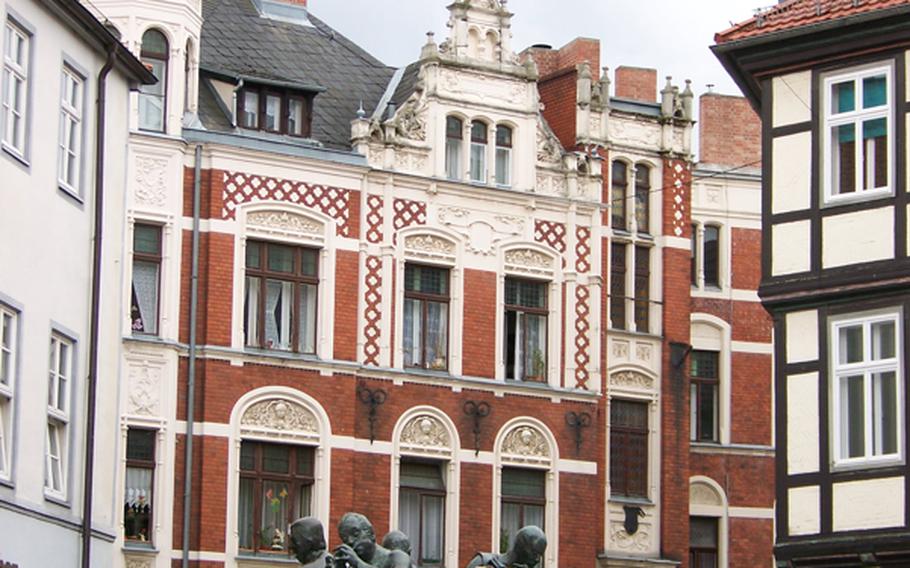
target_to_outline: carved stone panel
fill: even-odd
[[[723,506],[723,502],[721,498],[717,493],[715,489],[704,483],[694,483],[690,485],[690,504],[713,506]]]
[[[490,256],[495,254],[497,244],[507,238],[523,234],[525,230],[526,221],[522,217],[491,213],[487,211],[477,211],[459,207],[445,206],[438,210],[437,217],[440,223],[464,236],[466,249],[475,254]]]
[[[131,415],[154,417],[161,415],[161,392],[164,369],[164,362],[152,360],[131,360],[127,362],[129,388],[127,398],[127,413]]]
[[[625,528],[625,512],[623,504],[612,501],[609,505],[608,519],[609,527],[609,549],[615,553],[626,554],[645,554],[654,552],[658,548],[657,541],[658,535],[655,529],[655,517],[656,509],[652,506],[643,506],[637,529],[631,535]]]
[[[454,242],[432,235],[426,234],[410,236],[405,239],[405,248],[408,253],[412,255],[419,256],[454,258],[456,250]]]
[[[415,449],[440,453],[451,453],[451,441],[448,431],[438,418],[428,414],[421,414],[411,419],[403,428],[400,438],[401,445],[405,448]]]
[[[654,390],[654,379],[640,373],[633,371],[621,371],[610,375],[610,385],[617,387],[622,387],[643,390]]]
[[[297,236],[314,236],[320,238],[324,235],[324,224],[300,215],[282,211],[251,212],[247,217],[247,225],[259,232]]]
[[[135,161],[135,201],[137,205],[153,207],[162,207],[166,204],[167,196],[167,168],[168,164],[166,159],[147,156],[136,156]]]
[[[523,425],[515,428],[508,433],[503,440],[501,450],[504,460],[513,461],[525,461],[548,462],[551,457],[550,448],[545,436],[537,429],[531,426]]]
[[[258,402],[247,409],[241,418],[241,430],[265,430],[283,432],[318,434],[319,430],[317,419],[311,411],[296,402],[280,398],[274,398]]]

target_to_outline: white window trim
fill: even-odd
[[[389,526],[395,528],[399,527],[400,466],[402,457],[430,459],[440,463],[445,477],[446,491],[444,529],[444,566],[458,566],[460,509],[460,473],[459,450],[461,444],[457,429],[452,421],[443,411],[431,406],[419,406],[410,409],[401,415],[393,430],[393,447],[391,481]],[[449,438],[449,447],[417,447],[404,444],[402,440],[402,432],[409,423],[422,415],[431,417],[444,428]]]
[[[727,297],[732,287],[731,247],[732,239],[732,230],[729,225],[716,219],[698,219],[692,218],[692,224],[694,231],[692,238],[695,243],[696,256],[695,263],[696,283],[691,285],[693,294],[699,297]],[[718,229],[718,287],[705,285],[704,270],[704,260],[705,230],[709,225]]]
[[[719,384],[718,401],[718,443],[722,445],[729,445],[731,441],[732,407],[732,329],[729,323],[722,319],[712,315],[703,313],[694,313],[690,315],[691,326],[702,325],[716,330],[718,336],[716,341],[692,336],[692,349],[718,352],[718,380]],[[711,442],[701,442],[693,439],[690,432],[690,441],[695,444],[711,444]]]
[[[516,127],[510,124],[501,123],[494,126],[492,135],[493,147],[493,168],[492,178],[497,188],[507,189],[513,186],[514,151],[517,140],[516,131]],[[500,128],[505,128],[511,131],[511,146],[499,146],[497,143],[497,130]],[[501,150],[506,154],[505,180],[501,182],[497,177],[498,159],[498,155]]]
[[[894,64],[889,62],[884,64],[879,63],[850,69],[823,77],[821,98],[822,118],[823,153],[821,161],[823,170],[824,203],[829,205],[862,201],[893,194],[895,170],[895,156],[894,93]],[[831,127],[845,124],[861,124],[862,120],[870,118],[885,118],[887,122],[888,140],[888,182],[885,187],[863,190],[861,181],[862,167],[856,167],[857,184],[855,192],[844,194],[836,194],[832,193],[833,183],[830,164],[832,147]],[[838,113],[838,117],[833,117],[830,106],[831,88],[835,83],[853,79],[861,87],[863,78],[883,73],[886,75],[886,104],[884,109],[865,111],[861,109],[846,113]],[[861,105],[861,92],[858,88],[855,94],[856,105]],[[856,153],[856,162],[861,165],[862,153],[859,149]],[[857,136],[861,136],[860,128]]]
[[[468,133],[466,139],[468,170],[467,181],[472,184],[477,185],[487,185],[490,181],[490,156],[491,146],[495,146],[495,139],[491,142],[491,133],[495,133],[495,129],[488,120],[481,118],[473,118],[468,125]],[[480,165],[480,169],[481,179],[475,179],[472,175],[472,159],[473,151],[475,146],[482,147],[483,150],[480,155],[483,161]],[[486,141],[483,143],[473,141],[472,132],[474,122],[482,123],[486,130]]]
[[[330,527],[331,449],[332,432],[328,415],[317,400],[298,390],[286,387],[264,387],[247,393],[236,402],[230,416],[230,433],[228,457],[228,481],[225,531],[226,568],[238,568],[239,542],[238,519],[241,442],[245,440],[286,444],[292,444],[312,446],[315,450],[314,479],[312,502],[312,513],[326,527]],[[255,404],[270,399],[283,399],[302,406],[315,417],[317,433],[298,433],[285,430],[253,435],[241,433],[241,419],[246,411]]]
[[[613,227],[612,222],[612,213],[609,217],[611,229],[626,235],[646,235],[645,240],[652,239],[661,234],[660,223],[659,200],[655,196],[661,192],[654,190],[661,187],[658,175],[661,166],[648,159],[636,158],[630,156],[618,155],[611,157],[607,168],[609,177],[608,184],[610,191],[610,203],[612,203],[613,176],[613,164],[619,162],[626,168],[626,184],[624,198],[626,227]],[[636,213],[636,170],[638,166],[648,167],[649,174],[648,223],[649,232],[639,232]]]
[[[0,121],[0,147],[14,157],[28,165],[31,121],[31,81],[33,40],[34,34],[33,30],[11,14],[7,14],[5,21],[3,36],[3,74],[0,78]],[[14,75],[23,82],[23,103],[24,107],[21,111],[21,147],[16,146],[7,138],[9,114],[14,111],[5,103],[11,83],[7,80],[7,73]],[[25,48],[24,63],[20,65],[9,58],[6,49],[7,34],[16,33],[24,39]]]
[[[15,389],[15,385],[17,376],[19,328],[19,312],[8,307],[0,302],[0,347],[6,339],[3,334],[2,317],[9,317],[11,321],[9,328],[10,337],[8,350],[1,348],[0,358],[6,358],[9,371],[6,384],[0,383],[0,455],[4,458],[0,462],[0,481],[12,481],[13,445]]]
[[[449,269],[448,360],[448,369],[439,371],[460,377],[463,371],[463,338],[464,334],[463,317],[464,279],[462,266],[464,255],[462,239],[455,235],[438,229],[430,229],[426,227],[400,230],[398,237],[400,245],[397,249],[395,272],[397,286],[395,308],[395,344],[393,366],[397,368],[421,370],[417,367],[405,367],[403,342],[404,324],[405,264],[433,266]],[[409,239],[421,236],[426,244],[449,245],[451,251],[436,250],[432,251],[409,246]],[[362,348],[357,351],[362,354]]]
[[[83,180],[83,166],[85,143],[84,121],[85,116],[86,86],[85,76],[68,63],[64,63],[61,71],[60,116],[60,121],[58,145],[58,185],[64,190],[81,199]],[[75,182],[69,183],[65,174],[67,153],[73,153],[75,171],[70,176]],[[66,99],[66,87],[70,80],[77,90],[75,106]],[[77,129],[75,139],[76,149],[68,148],[68,127]]]
[[[829,357],[829,385],[831,448],[832,463],[835,469],[846,469],[885,466],[903,463],[905,458],[903,446],[906,429],[905,419],[903,361],[903,315],[901,309],[887,309],[830,318],[828,331]],[[868,419],[871,400],[871,389],[869,375],[874,372],[894,370],[896,383],[897,414],[896,453],[877,456],[868,454],[873,447]],[[851,375],[864,374],[864,412],[867,418],[866,427],[864,431],[867,456],[852,458],[841,458],[840,387],[840,377],[842,375]],[[895,324],[895,358],[869,364],[871,338],[871,324],[893,320]],[[859,324],[863,325],[863,339],[864,361],[860,363],[838,365],[839,355],[838,330],[844,327],[854,326]]]
[[[324,308],[335,304],[336,249],[335,242],[336,221],[325,215],[298,205],[270,202],[258,202],[237,208],[237,231],[235,235],[234,274],[232,321],[239,322],[232,327],[232,348],[241,351],[251,350],[258,354],[281,357],[317,357],[324,360],[334,359],[334,310]],[[258,240],[293,246],[299,246],[317,249],[319,253],[316,331],[316,354],[304,354],[295,352],[245,347],[243,321],[246,267],[246,244],[248,240]],[[248,224],[247,218],[254,213],[265,213],[288,214],[304,221],[300,225],[321,226],[320,232],[307,233],[285,226],[252,226]]]
[[[727,568],[729,564],[729,505],[727,497],[722,487],[714,480],[705,476],[692,476],[690,480],[690,494],[689,517],[710,517],[718,519],[718,568]],[[703,486],[713,492],[720,503],[715,505],[692,503],[691,497],[693,488],[699,485]]]
[[[59,359],[62,346],[68,346],[68,377],[64,377],[64,395],[65,399],[62,406],[59,399],[59,386],[60,376],[56,370],[48,369],[49,378],[48,389],[51,385],[50,374],[54,375],[53,383],[54,391],[53,399],[48,399],[47,410],[47,420],[45,446],[45,481],[44,492],[46,497],[57,500],[66,501],[68,492],[70,452],[70,425],[73,391],[73,384],[75,376],[76,350],[76,341],[55,330],[51,334],[50,340],[52,348],[56,349],[56,359],[59,369]],[[52,468],[51,439],[51,424],[56,425],[58,457],[60,472],[59,478],[60,484],[59,488],[53,486],[51,472]],[[48,397],[53,396],[49,390]]]

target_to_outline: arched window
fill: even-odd
[[[728,517],[727,500],[721,487],[712,479],[701,476],[694,476],[690,481],[690,513],[689,522],[690,526],[689,565],[695,567],[722,567],[728,565],[727,541],[728,537]]]
[[[627,230],[626,213],[626,194],[628,178],[627,175],[627,165],[620,161],[614,161],[612,165],[611,202],[611,224],[614,229]]]
[[[154,29],[149,29],[143,35],[141,48],[140,59],[158,80],[154,85],[144,85],[140,86],[139,105],[139,128],[143,130],[163,132],[165,128],[168,64],[169,49],[167,40],[163,33]]]
[[[712,225],[706,225],[704,229],[704,259],[703,263],[704,273],[704,286],[720,287],[720,279],[719,275],[720,271],[719,239],[720,231],[719,227]]]
[[[511,185],[511,163],[512,141],[512,129],[504,125],[499,125],[496,129],[496,143],[495,166],[496,183],[498,186],[507,187]]]
[[[471,128],[470,173],[470,181],[478,183],[486,183],[486,160],[488,128],[486,124],[480,121],[473,121]]]
[[[462,151],[464,130],[463,123],[459,118],[450,116],[446,121],[445,167],[446,173],[446,177],[451,180],[460,180],[462,177]]]
[[[649,233],[649,227],[650,208],[649,206],[651,186],[650,181],[650,168],[646,165],[640,164],[635,167],[635,216],[638,232]]]

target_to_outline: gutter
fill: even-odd
[[[193,206],[191,286],[189,325],[189,342],[187,396],[186,435],[182,532],[182,551],[181,568],[188,568],[190,547],[190,525],[192,498],[193,452],[195,409],[195,369],[197,346],[196,330],[197,326],[200,224],[201,164],[202,145],[196,145],[194,159]]]
[[[91,568],[91,545],[92,533],[95,427],[97,408],[97,384],[100,320],[100,306],[103,218],[104,167],[106,112],[106,80],[116,61],[118,43],[109,45],[106,62],[99,72],[97,85],[98,95],[96,108],[95,183],[95,195],[93,211],[94,221],[89,344],[87,383],[88,392],[87,397],[85,459],[83,485],[82,533],[81,568]]]

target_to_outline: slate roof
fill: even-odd
[[[715,42],[720,44],[803,27],[902,5],[910,5],[910,0],[787,0],[751,18],[715,35]]]
[[[368,112],[379,102],[395,70],[387,66],[309,13],[309,25],[263,18],[251,0],[203,0],[203,24],[201,42],[200,66],[204,71],[253,81],[257,79],[325,90],[316,95],[313,108],[312,138],[330,147],[350,149],[350,123],[355,117],[361,101]],[[204,99],[215,94],[200,88],[200,105],[210,118],[216,117],[217,105]],[[203,115],[202,119],[207,128],[219,129],[224,125],[221,119],[206,121]]]

